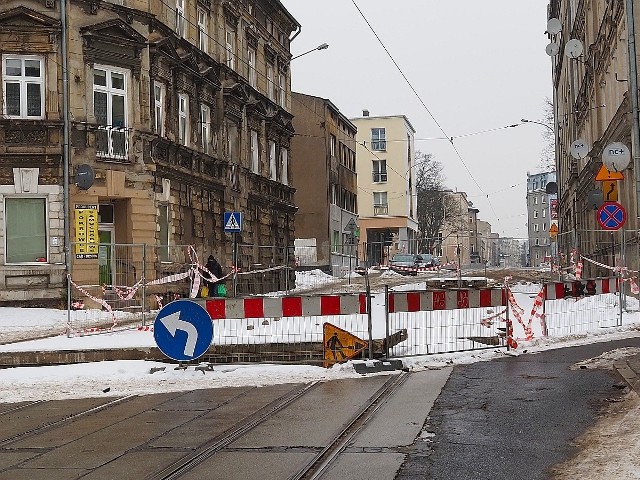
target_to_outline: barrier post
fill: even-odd
[[[543,293],[542,302],[542,335],[546,337],[547,335],[548,337],[548,329],[546,315],[546,290],[545,285],[543,282],[542,289]]]
[[[623,280],[622,271],[616,273],[616,282],[618,286],[619,300],[619,319],[617,322],[617,326],[623,326],[623,301],[627,298],[624,292],[625,288],[625,283]]]
[[[510,303],[508,299],[508,286],[505,280],[504,293],[506,300],[507,298],[506,305],[506,310],[505,317],[506,327],[505,338],[507,351],[510,351],[510,344],[509,337],[512,330],[510,317],[509,313],[510,309]]]
[[[366,293],[367,303],[368,329],[369,359],[373,361],[373,348],[372,327],[371,296],[371,292],[369,278],[367,274],[365,278],[366,282]]]
[[[389,286],[385,284],[385,358],[389,359],[389,330],[390,332],[389,325]]]

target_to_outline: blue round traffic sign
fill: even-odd
[[[598,222],[603,229],[608,230],[618,230],[623,226],[626,220],[626,212],[623,206],[616,202],[605,202],[599,209],[597,213]]]
[[[154,338],[158,347],[168,358],[178,361],[188,361],[196,359],[203,355],[210,346],[213,336],[213,323],[207,311],[201,305],[190,300],[176,300],[164,306],[157,314],[154,325]]]

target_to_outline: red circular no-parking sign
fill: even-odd
[[[618,230],[623,226],[626,220],[626,212],[623,206],[616,202],[606,202],[598,209],[597,216],[598,222],[603,229],[608,230]]]

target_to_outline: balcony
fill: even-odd
[[[374,205],[374,216],[388,215],[388,204],[384,204],[382,205]]]
[[[123,127],[98,127],[95,133],[96,148],[97,154],[100,157],[124,161],[122,160],[127,160],[128,150],[128,129]]]

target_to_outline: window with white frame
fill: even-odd
[[[539,211],[535,210],[533,212],[533,218],[538,218],[538,212]]]
[[[278,97],[277,101],[280,106],[284,108],[285,106],[286,100],[285,93],[285,76],[283,73],[279,73],[278,76]]]
[[[256,51],[253,47],[249,47],[247,53],[248,75],[248,79],[250,87],[256,88],[257,84],[256,58]]]
[[[542,229],[544,230],[542,231],[547,231],[547,223],[545,222],[541,225],[543,225]]]
[[[276,146],[275,141],[269,140],[269,178],[274,181],[277,180],[277,176],[276,153]]]
[[[258,133],[256,130],[251,130],[250,135],[250,146],[251,164],[251,168],[252,172],[258,174],[260,173],[259,156]]]
[[[94,114],[98,128],[96,135],[96,147],[98,155],[103,156],[123,158],[127,156],[128,148],[127,129],[128,121],[127,82],[128,72],[112,67],[98,66],[94,66],[93,85]]]
[[[175,29],[178,36],[182,37],[186,37],[186,31],[185,10],[185,4],[186,0],[176,0],[175,17]]]
[[[164,136],[164,125],[165,121],[164,114],[165,92],[165,88],[164,84],[158,82],[154,82],[154,106],[155,116],[154,123],[154,132],[160,136]]]
[[[387,182],[387,167],[386,160],[373,160],[373,171],[372,169],[373,177],[373,182]]]
[[[543,195],[541,198],[541,202],[542,204],[546,204],[547,203],[546,198],[547,197]]]
[[[371,149],[375,151],[382,151],[386,150],[386,132],[385,128],[371,128]]]
[[[538,203],[538,197],[536,196],[532,197],[534,198],[534,205],[537,205]]]
[[[179,122],[178,128],[179,132],[179,142],[181,145],[188,146],[189,144],[189,98],[187,94],[179,94],[178,97],[179,110],[178,108]]]
[[[539,230],[539,226],[537,223],[533,225],[534,232],[538,232]]]
[[[208,154],[209,152],[210,139],[211,123],[211,118],[210,107],[206,105],[201,105],[200,110],[201,139],[201,145],[203,153]]]
[[[207,12],[202,8],[198,8],[197,16],[198,38],[198,45],[201,50],[206,53],[208,52],[208,27]]]
[[[281,181],[284,185],[288,185],[288,150],[285,148],[281,148],[280,152],[281,162]]]
[[[44,62],[42,58],[33,56],[14,56],[4,55],[3,60],[3,85],[4,115],[9,118],[23,118],[40,119],[44,118]]]
[[[267,96],[270,100],[275,101],[275,93],[274,72],[274,68],[273,64],[267,63],[266,69],[267,89]]]
[[[337,140],[335,136],[336,135],[331,134],[330,137],[329,150],[330,156],[331,158],[335,158],[336,152],[336,146]]]
[[[387,192],[373,192],[374,208],[374,215],[386,214],[388,213],[388,209]]]
[[[40,263],[48,261],[47,254],[46,202],[45,198],[11,197],[7,196],[5,200],[5,233],[6,241],[5,260],[7,264],[24,263]]]
[[[545,208],[543,209],[542,210],[542,218],[546,218],[546,208]]]
[[[226,34],[225,39],[226,37],[226,66],[234,70],[235,66],[235,31],[228,27],[227,26]]]

